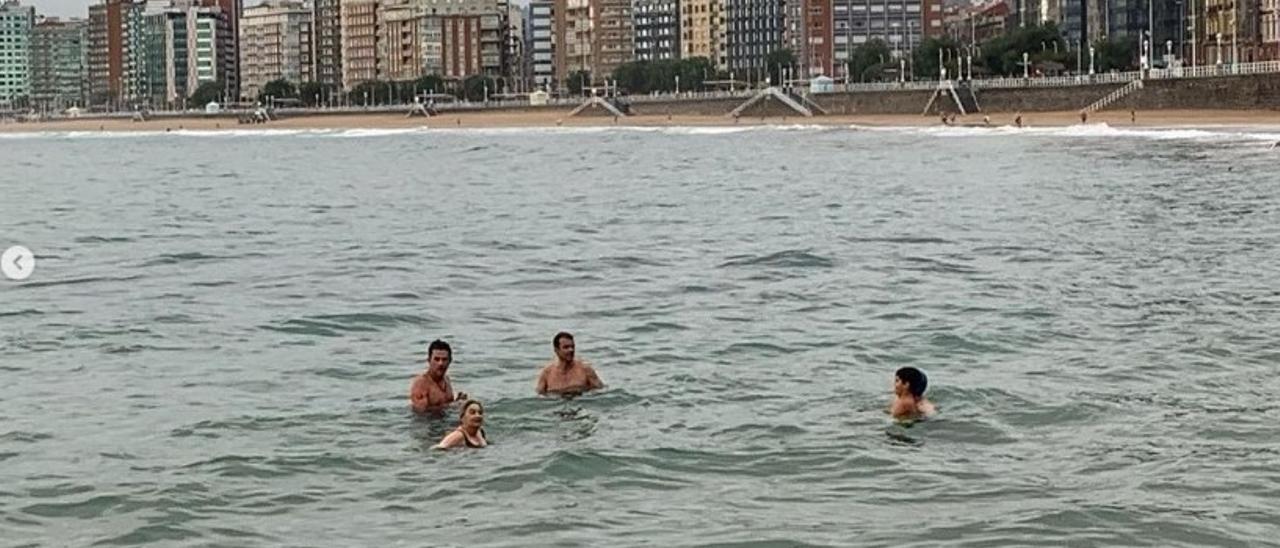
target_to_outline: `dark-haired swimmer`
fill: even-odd
[[[413,411],[417,413],[423,413],[433,409],[438,409],[448,405],[456,400],[464,400],[468,398],[465,393],[454,393],[447,372],[452,361],[452,353],[451,348],[447,342],[440,340],[434,340],[428,347],[428,369],[413,380],[410,392],[410,400]]]
[[[575,344],[573,336],[566,332],[560,332],[553,339],[553,343],[556,359],[544,366],[537,380],[535,390],[538,395],[555,394],[573,395],[605,387],[592,366],[586,362],[575,358]]]
[[[487,447],[487,441],[483,427],[484,419],[484,411],[483,406],[478,400],[468,400],[461,408],[460,424],[458,428],[444,437],[436,447],[440,449],[449,449],[458,447],[477,448]]]
[[[936,408],[924,396],[928,384],[927,377],[922,371],[913,367],[902,367],[895,372],[894,383],[894,399],[890,407],[890,412],[894,419],[901,420],[914,420],[931,416],[936,413]]]

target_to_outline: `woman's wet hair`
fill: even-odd
[[[465,418],[467,411],[471,406],[475,405],[480,407],[480,410],[483,414],[484,408],[483,404],[477,400],[467,400],[462,406],[460,412],[460,419]]]
[[[928,382],[927,377],[923,372],[914,367],[904,367],[897,370],[895,374],[896,378],[908,385],[909,392],[916,398],[922,397],[927,387]]]

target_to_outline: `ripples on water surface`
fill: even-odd
[[[1274,542],[1280,491],[1278,358],[1280,199],[1275,130],[799,130],[305,132],[262,136],[185,135],[8,137],[0,140],[4,169],[0,245],[25,244],[40,256],[36,274],[25,283],[0,282],[0,528],[5,546],[352,546],[849,545],[1037,545],[1256,546]],[[442,454],[428,448],[454,424],[411,417],[404,394],[435,336],[454,341],[454,385],[488,402],[490,449]],[[559,329],[577,332],[579,354],[596,362],[611,390],[568,403],[531,398],[534,377]],[[891,425],[884,414],[892,370],[907,364],[926,369],[941,417],[908,429]]]

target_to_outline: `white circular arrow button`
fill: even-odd
[[[23,246],[12,246],[4,251],[0,258],[0,269],[7,278],[20,281],[26,279],[33,273],[35,266],[35,258],[32,252],[27,248]]]

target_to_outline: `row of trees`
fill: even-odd
[[[1027,61],[1033,66],[1044,66],[1055,63],[1072,72],[1085,73],[1089,70],[1090,57],[1087,45],[1070,44],[1063,39],[1055,23],[1021,28],[982,43],[975,47],[960,43],[950,37],[928,38],[913,50],[905,64],[910,74],[919,79],[933,79],[939,76],[939,58],[951,76],[957,74],[965,57],[972,56],[974,73],[1009,76],[1020,76],[1023,72],[1023,53],[1027,54]],[[848,66],[853,81],[871,82],[897,78],[900,64],[889,44],[875,38],[852,50]],[[1094,71],[1130,70],[1135,68],[1137,45],[1134,38],[1098,41],[1094,45]]]
[[[674,92],[678,88],[682,90],[694,90],[702,88],[706,80],[718,78],[718,74],[710,60],[704,57],[695,57],[687,59],[651,61],[636,61],[623,64],[617,67],[612,74],[612,79],[617,81],[618,87],[631,93],[642,94],[653,92]],[[577,78],[570,77],[566,83],[572,93],[577,93],[575,87],[580,88],[582,81],[590,81],[589,77],[585,78]]]
[[[306,107],[340,102],[355,105],[372,105],[405,104],[424,94],[445,94],[469,101],[482,101],[504,91],[503,81],[487,76],[472,76],[462,81],[448,80],[436,75],[430,75],[409,81],[371,81],[361,83],[345,94],[338,89],[313,82],[309,82],[298,85],[283,79],[274,80],[265,84],[256,100],[266,105],[268,101],[295,100]],[[209,103],[223,100],[225,86],[222,81],[202,83],[189,97],[188,103],[191,108],[199,108]]]

